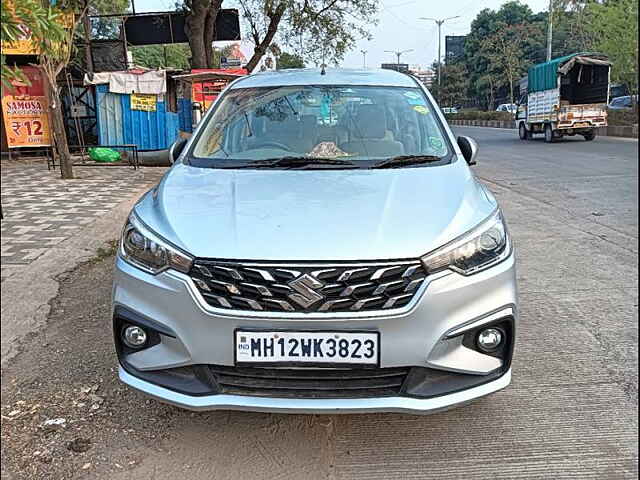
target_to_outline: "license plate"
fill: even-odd
[[[235,358],[236,364],[253,364],[318,366],[349,365],[379,365],[379,332],[369,332],[263,331],[235,330]]]

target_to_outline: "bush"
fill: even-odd
[[[630,126],[638,124],[638,112],[631,110],[608,110],[608,124],[612,126]]]
[[[453,120],[487,120],[510,121],[514,120],[515,116],[507,112],[484,111],[468,110],[464,110],[456,114],[446,114],[445,116],[448,121]],[[638,124],[638,113],[631,110],[608,110],[608,124],[612,126],[630,126]]]
[[[514,115],[507,112],[485,111],[468,110],[464,110],[456,114],[445,114],[447,120],[487,120],[510,121],[514,120]]]

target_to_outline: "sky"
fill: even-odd
[[[379,24],[369,30],[373,37],[371,41],[363,40],[359,41],[355,48],[345,56],[342,67],[359,68],[363,66],[363,56],[361,50],[367,50],[366,59],[367,67],[379,67],[381,63],[396,62],[396,55],[384,51],[389,50],[395,51],[414,50],[401,55],[401,62],[428,67],[436,60],[438,48],[438,29],[433,21],[420,20],[420,17],[445,18],[456,16],[461,17],[445,23],[442,28],[442,48],[444,56],[444,36],[449,35],[463,35],[468,33],[473,19],[484,8],[498,9],[508,0],[380,0]],[[163,11],[172,10],[176,0],[135,0],[136,11]],[[535,12],[547,10],[549,0],[522,0]],[[223,2],[223,6],[233,7],[233,0]]]

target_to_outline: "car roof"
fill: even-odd
[[[326,69],[325,74],[321,74],[321,69],[287,69],[275,71],[262,72],[245,77],[233,83],[231,89],[266,87],[311,85],[335,85],[368,86],[413,87],[418,87],[417,81],[411,76],[391,70],[379,69]]]

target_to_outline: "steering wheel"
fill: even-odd
[[[280,143],[273,141],[271,141],[267,140],[263,142],[253,146],[256,148],[268,146],[277,148],[283,150],[287,151],[291,151],[292,150],[288,147]]]

